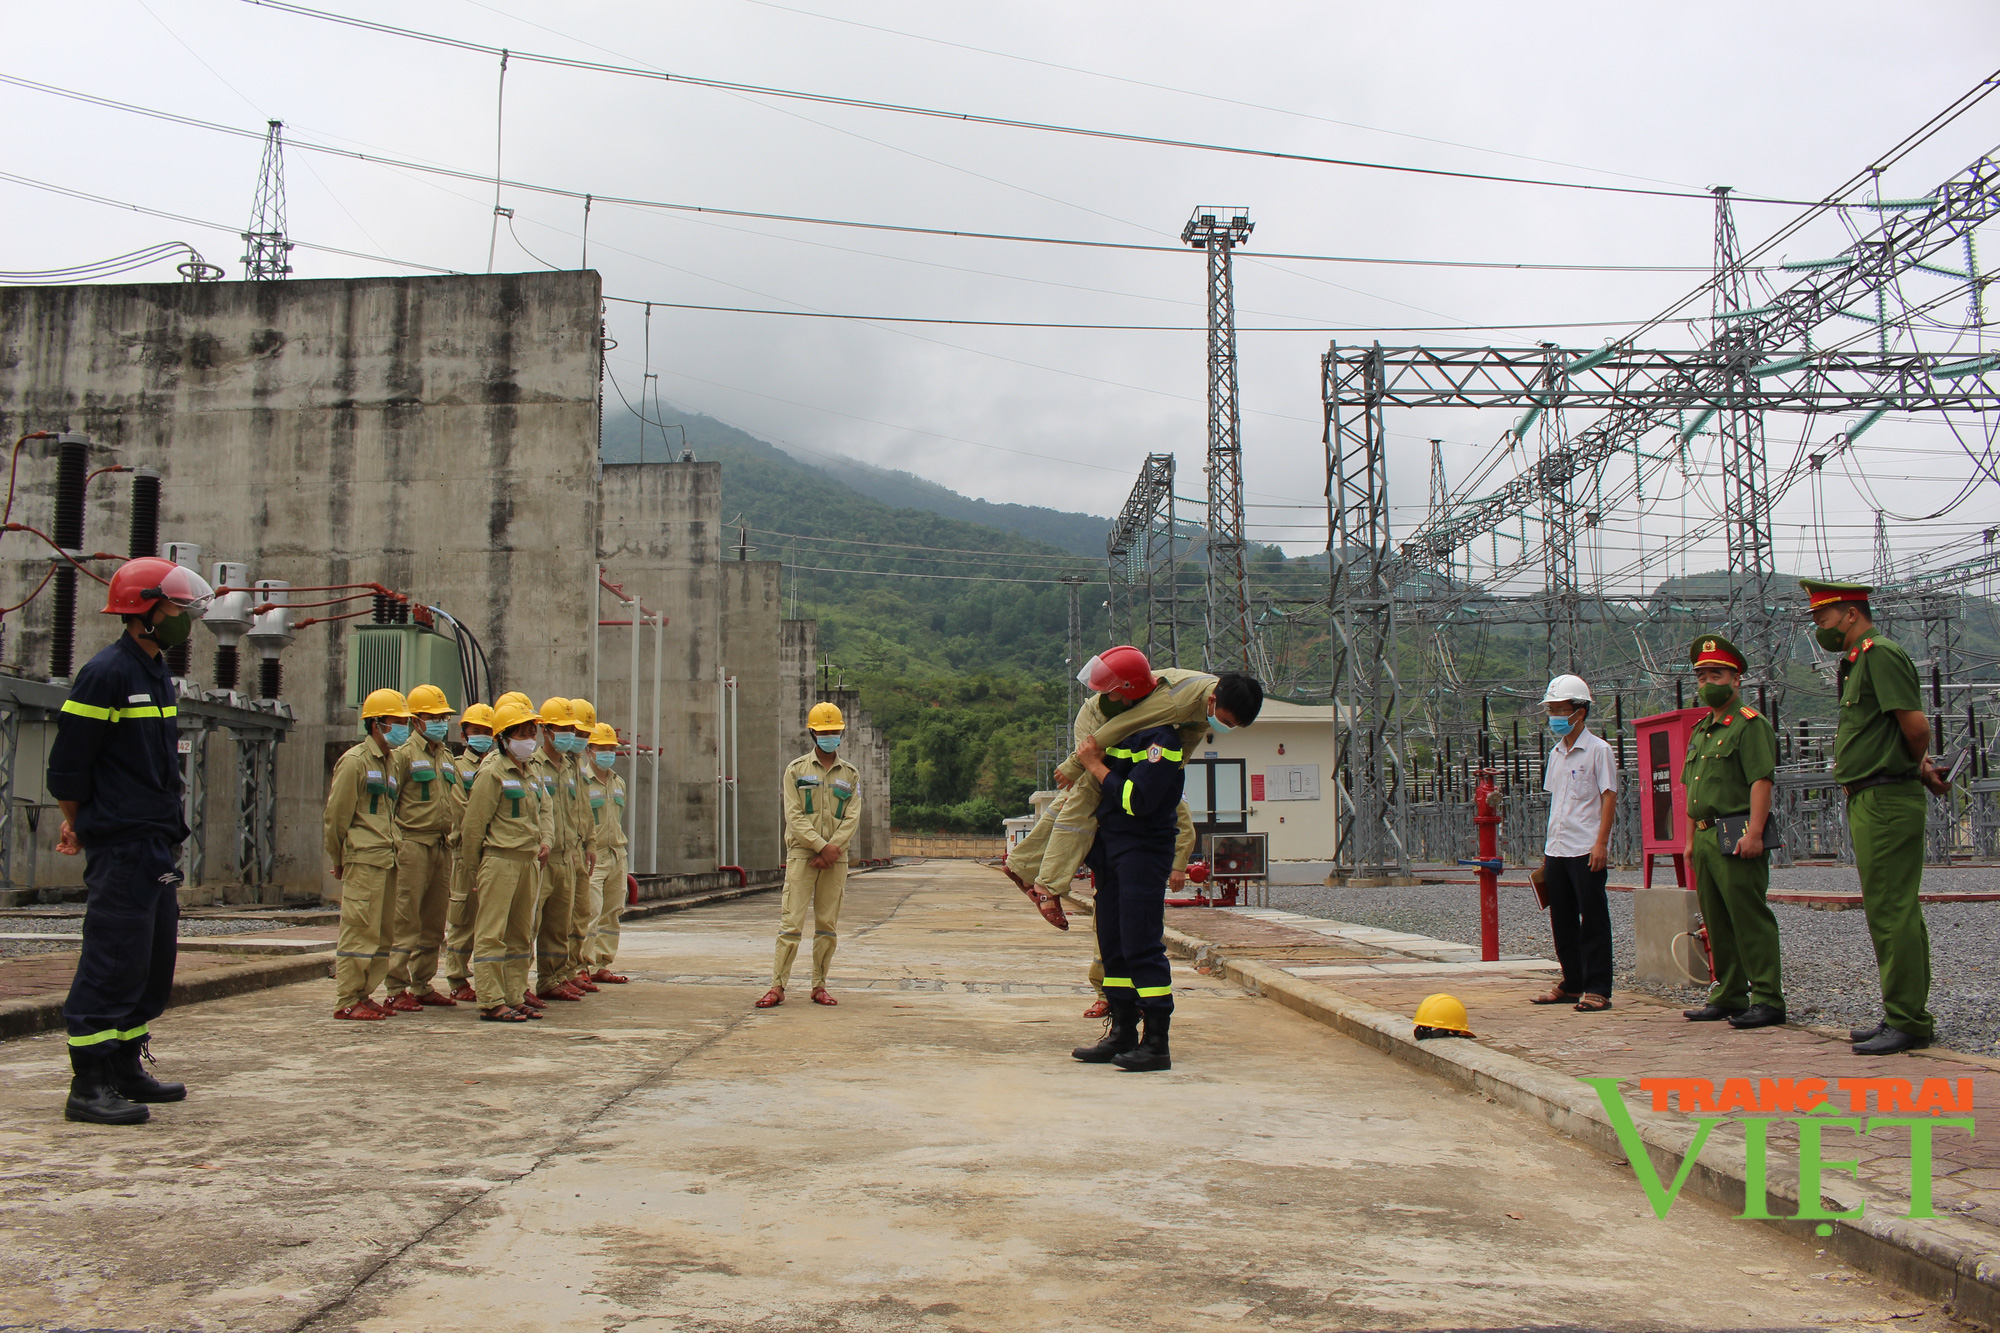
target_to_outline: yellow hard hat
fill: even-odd
[[[408,697],[408,704],[410,713],[428,715],[449,714],[453,711],[444,693],[439,687],[429,684],[420,684],[411,691]]]
[[[1436,1033],[1452,1033],[1469,1037],[1473,1035],[1470,1029],[1467,1012],[1462,1002],[1448,994],[1439,993],[1428,996],[1417,1008],[1414,1017],[1419,1037],[1432,1034],[1424,1030],[1429,1029]]]
[[[494,708],[482,703],[473,703],[466,708],[461,719],[461,725],[470,724],[492,728],[494,720]]]
[[[517,703],[530,712],[534,711],[533,703],[526,694],[518,691],[510,691],[499,696],[494,705],[496,709],[502,705],[509,703]]]
[[[607,723],[597,723],[593,726],[589,739],[590,745],[615,745],[619,743],[615,728]]]
[[[560,697],[551,697],[543,701],[539,711],[540,721],[547,725],[561,727],[566,727],[575,724],[570,700]]]
[[[525,723],[535,722],[540,720],[534,711],[523,702],[503,697],[502,701],[493,710],[492,726],[496,733],[500,733]]]
[[[370,692],[363,704],[360,716],[365,720],[381,716],[408,716],[411,711],[403,694],[395,689],[383,688]]]
[[[569,700],[575,725],[586,728],[594,728],[597,724],[597,716],[595,708],[588,700],[578,698]]]
[[[813,705],[809,712],[807,724],[810,731],[844,731],[844,719],[840,707],[830,702],[820,702]]]

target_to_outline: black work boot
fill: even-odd
[[[91,1045],[69,1047],[73,1076],[65,1110],[66,1120],[100,1124],[121,1125],[143,1124],[151,1118],[148,1108],[121,1095],[110,1069],[107,1042]]]
[[[1129,1072],[1146,1072],[1170,1070],[1171,1064],[1169,1045],[1170,1011],[1147,1010],[1144,1014],[1144,1036],[1136,1048],[1113,1058],[1112,1063],[1122,1070]]]
[[[142,1103],[180,1101],[186,1097],[186,1088],[181,1082],[159,1082],[145,1066],[152,1061],[147,1037],[109,1042],[104,1045],[113,1048],[108,1058],[109,1069],[118,1092],[130,1101]]]
[[[1133,1050],[1139,1045],[1139,1012],[1136,998],[1114,990],[1106,994],[1110,1007],[1104,1035],[1095,1045],[1076,1047],[1071,1053],[1076,1060],[1089,1063],[1109,1063],[1116,1057]]]

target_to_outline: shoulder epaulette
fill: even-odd
[[[1743,717],[1747,719],[1754,719],[1759,715],[1756,709],[1746,706],[1742,706],[1740,710]]]
[[[1863,640],[1860,651],[1866,651],[1872,648],[1874,640],[1871,638]]]

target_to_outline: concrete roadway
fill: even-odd
[[[635,981],[527,1026],[479,1025],[465,1006],[369,1025],[333,1022],[327,982],[174,1010],[157,1027],[162,1074],[189,1081],[194,1095],[136,1131],[68,1125],[59,1118],[66,1057],[59,1036],[0,1045],[0,1328],[439,1331],[590,1330],[1196,1330],[1203,1329],[1948,1327],[1914,1300],[1693,1200],[1656,1221],[1627,1169],[1278,1007],[1177,968],[1176,1069],[1144,1076],[1073,1063],[1066,1051],[1098,1030],[1081,1017],[1086,939],[1049,930],[995,870],[931,862],[855,878],[834,973],[840,1008],[810,1006],[803,981],[781,1008],[755,1012],[776,924],[773,894],[646,923],[628,931],[623,963]]]

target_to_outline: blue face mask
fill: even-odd
[[[554,735],[554,743],[556,750],[560,753],[574,753],[582,747],[580,743],[581,739],[572,733],[560,732]]]
[[[1547,719],[1549,729],[1558,737],[1567,736],[1571,730],[1573,723],[1572,717],[1551,715]]]
[[[815,735],[814,740],[820,750],[830,754],[838,750],[842,737],[838,734],[832,735]]]
[[[1209,726],[1215,733],[1220,734],[1231,732],[1234,728],[1220,719],[1220,717],[1211,714],[1208,719]]]
[[[432,741],[441,742],[446,739],[449,731],[449,722],[445,720],[435,720],[424,723],[424,730],[426,737]]]
[[[599,751],[594,754],[595,762],[600,769],[609,770],[613,768],[617,757],[614,752]]]
[[[492,736],[476,734],[466,737],[466,746],[475,753],[483,755],[491,750],[494,742]]]
[[[389,747],[394,748],[402,745],[410,738],[411,728],[407,723],[396,723],[389,727],[384,735],[384,739]]]

